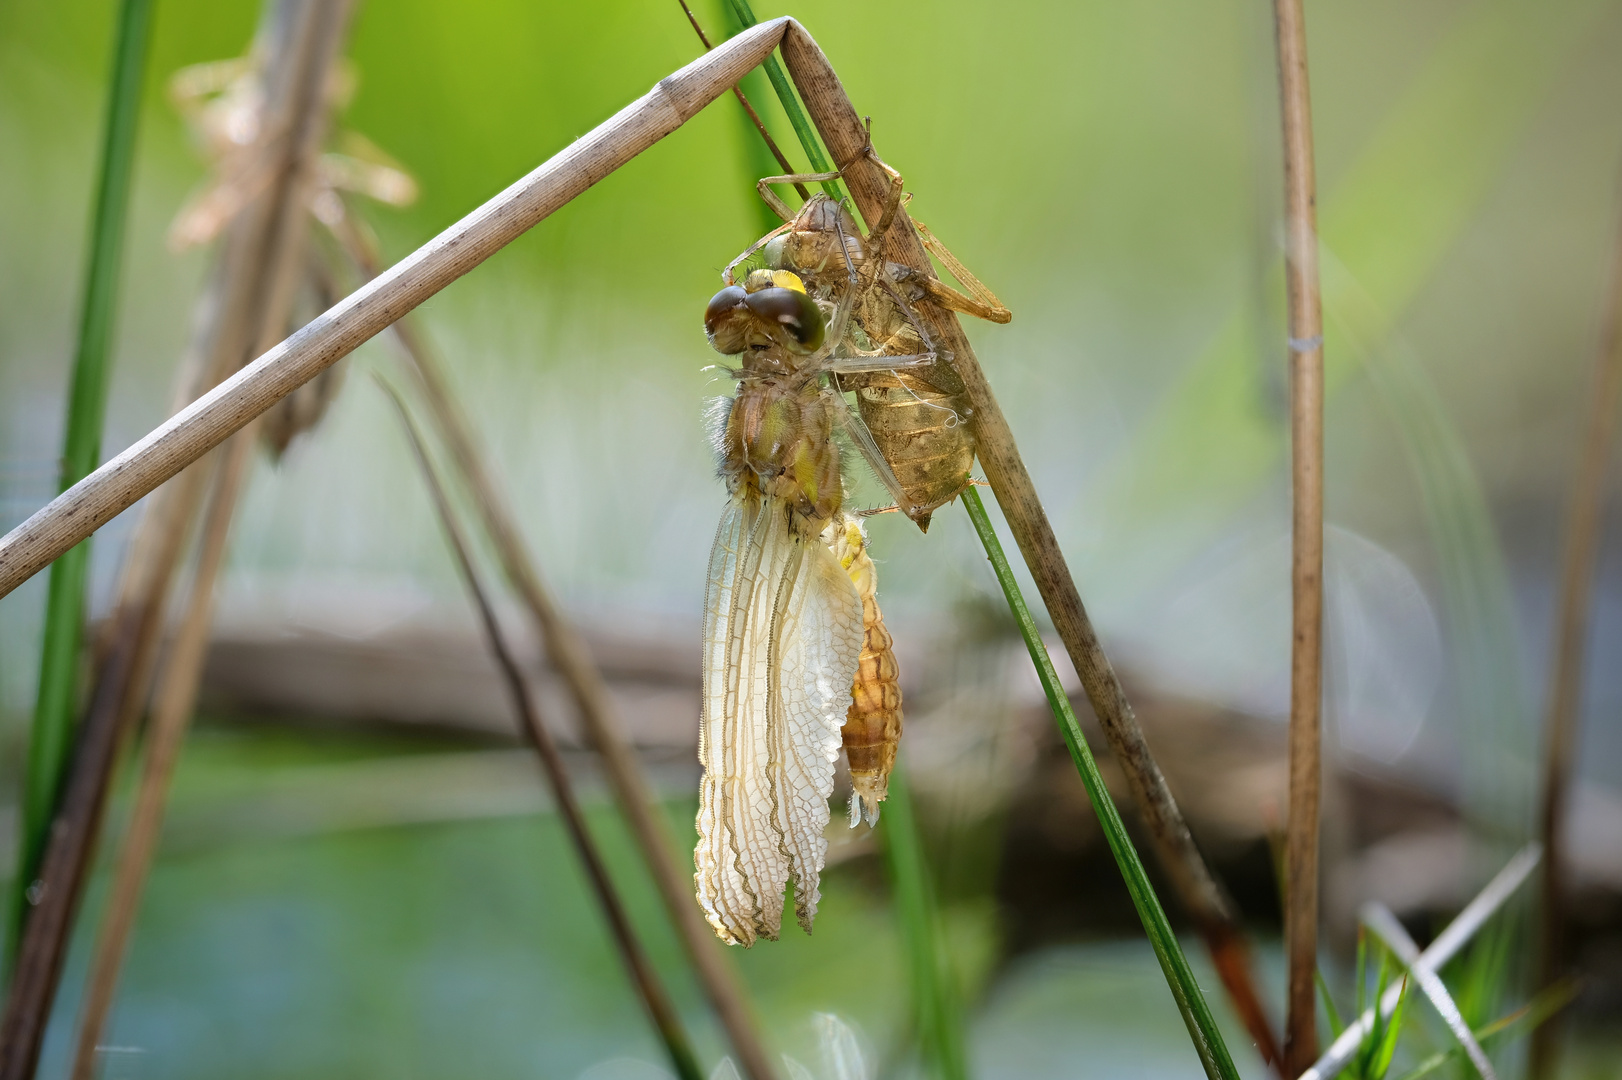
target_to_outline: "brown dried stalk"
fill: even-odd
[[[1293,511],[1291,701],[1289,735],[1289,800],[1285,860],[1285,937],[1288,973],[1283,1075],[1296,1077],[1317,1059],[1316,994],[1321,765],[1321,661],[1323,537],[1323,331],[1318,271],[1314,164],[1306,38],[1301,0],[1274,0],[1283,124],[1286,231],[1286,280],[1288,293]]]
[[[559,750],[538,712],[534,699],[477,575],[468,548],[446,494],[404,402],[387,383],[382,384],[396,406],[437,511],[460,572],[479,613],[491,649],[507,683],[526,735],[535,747],[552,788],[555,803],[588,876],[630,976],[668,1050],[679,1076],[699,1080],[702,1076],[674,1006],[639,941],[588,829]]]
[[[1074,665],[1114,755],[1126,775],[1161,864],[1203,936],[1231,1000],[1265,1058],[1277,1061],[1276,1044],[1256,990],[1249,952],[1232,902],[1202,858],[1093,628],[1007,422],[955,314],[927,304],[917,312],[949,356],[968,393],[980,462]],[[782,55],[808,110],[868,225],[878,221],[890,181],[877,164],[863,155],[868,135],[825,56],[804,29],[793,23],[783,37]],[[913,225],[904,210],[898,213],[886,250],[889,258],[933,276],[933,270]]]
[[[600,756],[618,802],[691,961],[737,1055],[739,1067],[750,1080],[771,1080],[774,1074],[740,981],[693,899],[691,875],[678,866],[671,837],[601,673],[572,622],[561,613],[528,552],[512,512],[488,466],[437,359],[408,315],[391,326],[449,458],[467,491],[509,583],[523,601],[551,664],[567,682],[585,732]],[[357,271],[368,281],[377,275],[380,263],[375,244],[359,219],[347,211],[332,230]]]
[[[93,1080],[95,1054],[117,986],[123,960],[162,823],[169,784],[192,715],[212,624],[215,584],[225,554],[231,521],[254,443],[254,425],[235,436],[224,450],[224,461],[215,476],[187,606],[160,679],[145,739],[145,757],[131,817],[120,849],[81,1005],[77,1046],[70,1076],[75,1080]]]
[[[1618,400],[1622,395],[1622,222],[1619,218],[1613,258],[1611,289],[1606,299],[1584,437],[1576,468],[1566,522],[1554,638],[1554,649],[1545,724],[1545,755],[1541,794],[1540,832],[1545,854],[1541,888],[1541,936],[1537,985],[1553,986],[1565,968],[1564,923],[1566,857],[1564,832],[1580,713],[1593,581],[1603,513],[1605,479],[1616,428]],[[1536,1078],[1554,1075],[1559,1020],[1551,1018],[1533,1030],[1529,1073]]]
[[[0,1080],[24,1080],[34,1072],[120,742],[145,701],[170,581],[205,485],[196,474],[158,499],[138,530],[88,711],[79,728],[73,760],[38,875],[29,892],[31,905],[0,1025]],[[273,21],[262,136],[272,149],[265,158],[274,175],[231,224],[184,379],[184,392],[197,393],[281,337],[286,324],[307,234],[307,206],[314,182],[314,155],[326,130],[325,88],[347,25],[351,5],[345,0],[282,0]],[[223,440],[217,440],[169,470],[170,477]],[[91,475],[104,475],[117,464],[117,458]]]

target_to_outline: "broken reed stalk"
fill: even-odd
[[[926,304],[917,311],[963,381],[971,403],[970,423],[976,438],[978,457],[1085,690],[1117,762],[1121,765],[1163,868],[1202,935],[1237,1013],[1266,1060],[1278,1061],[1277,1045],[1257,991],[1249,952],[1234,905],[1199,852],[1092,625],[1009,426],[955,314]],[[783,36],[782,55],[833,160],[844,163],[842,176],[868,226],[877,220],[890,184],[882,170],[862,154],[868,135],[824,54],[797,23]],[[934,271],[905,209],[898,212],[886,246],[889,258],[934,277]]]
[[[0,597],[8,593],[117,514],[173,476],[304,383],[480,263],[604,177],[676,129],[741,78],[775,47],[791,19],[766,22],[733,38],[664,79],[648,93],[625,108],[172,417],[0,539]]]
[[[1514,893],[1536,867],[1541,855],[1540,846],[1534,843],[1520,850],[1410,965],[1436,972],[1446,965]],[[1388,1017],[1395,1011],[1404,987],[1400,983],[1389,986],[1381,998],[1346,1027],[1319,1059],[1300,1075],[1299,1080],[1334,1080],[1358,1054],[1363,1039],[1373,1027],[1377,1009],[1381,1017]]]
[[[1622,217],[1619,213],[1610,282],[1595,361],[1587,425],[1574,473],[1571,500],[1566,517],[1545,728],[1544,768],[1541,787],[1540,837],[1546,851],[1541,884],[1541,919],[1537,987],[1548,989],[1562,976],[1565,963],[1563,932],[1566,861],[1564,832],[1579,725],[1593,583],[1602,521],[1606,475],[1615,435],[1619,399],[1622,395]],[[1533,1029],[1529,1071],[1534,1080],[1554,1076],[1558,1041],[1558,1020],[1552,1020]]]
[[[106,634],[90,703],[76,738],[74,754],[38,874],[28,888],[28,913],[0,1026],[0,1080],[27,1080],[35,1068],[123,734],[144,706],[174,570],[204,491],[206,478],[194,471],[155,499],[131,543],[119,599]],[[324,138],[327,116],[325,89],[347,27],[350,5],[346,0],[279,0],[272,26],[265,72],[266,98],[260,129],[272,175],[227,229],[182,380],[181,399],[197,395],[278,339],[284,330],[301,270],[316,152]],[[130,454],[127,450],[45,508],[62,507]],[[165,478],[174,475],[223,440],[223,436],[172,466]],[[133,498],[97,521],[92,529],[132,503]],[[197,407],[195,401],[169,422]]]
[[[971,486],[961,496],[1026,644],[1049,704],[1153,949],[1208,1077],[1232,1080],[1238,1076],[1208,1004],[1192,972],[1109,793],[1084,736],[977,490]]]
[[[1292,496],[1292,630],[1289,747],[1289,793],[1285,861],[1285,938],[1287,965],[1287,1006],[1284,1043],[1284,1077],[1296,1077],[1318,1056],[1316,993],[1321,783],[1321,666],[1323,539],[1323,329],[1318,270],[1314,162],[1306,37],[1302,0],[1274,0],[1283,133],[1288,313],[1288,353],[1290,362]]]
[[[140,105],[150,34],[152,0],[122,0],[118,18],[77,345],[69,397],[58,490],[65,491],[98,465],[111,365],[109,357],[116,310]],[[62,783],[78,707],[90,545],[83,542],[54,563],[49,578],[38,686],[21,801],[20,847],[11,905],[6,913],[5,956],[13,958],[26,907],[26,889],[34,880]]]
[[[231,522],[255,441],[256,425],[251,425],[226,444],[203,523],[187,605],[159,679],[145,738],[144,760],[129,822],[121,843],[84,990],[71,1080],[93,1080],[95,1055],[117,987],[119,975],[161,829],[169,785],[192,716],[212,625],[215,585],[225,555]]]
[[[533,696],[483,588],[446,493],[405,404],[393,388],[383,383],[399,414],[462,577],[478,611],[491,650],[506,681],[524,731],[535,748],[552,787],[555,803],[588,877],[628,972],[669,1054],[673,1066],[682,1080],[704,1080],[674,1005],[641,945],[589,831],[558,748],[539,714]]]
[[[775,1075],[741,983],[693,899],[691,876],[677,865],[672,838],[601,673],[575,626],[559,609],[529,553],[509,505],[488,466],[438,360],[409,315],[394,323],[391,329],[439,437],[468,495],[508,582],[520,598],[553,667],[567,683],[583,728],[602,762],[619,805],[700,982],[725,1029],[742,1073],[751,1080],[771,1080]],[[348,205],[333,232],[357,273],[366,281],[376,277],[381,263],[374,241]]]

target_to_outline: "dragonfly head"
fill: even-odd
[[[799,355],[812,353],[823,344],[826,329],[821,310],[806,293],[799,277],[786,271],[758,270],[750,273],[742,286],[733,285],[725,287],[711,299],[705,313],[705,330],[712,347],[726,355],[768,350],[777,345]]]

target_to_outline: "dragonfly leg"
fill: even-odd
[[[990,290],[951,253],[922,222],[914,218],[913,222],[925,247],[973,296],[967,296],[938,280],[925,275],[918,275],[918,283],[932,299],[946,308],[1000,324],[1011,322],[1012,314]]]
[[[880,354],[860,354],[855,356],[829,358],[822,363],[821,370],[836,374],[855,374],[888,371],[898,368],[904,369],[924,366],[933,363],[936,358],[934,353],[899,355]]]
[[[841,174],[837,171],[829,172],[793,174],[765,177],[757,181],[757,188],[762,198],[775,213],[786,222],[792,222],[797,214],[770,189],[772,184],[798,184],[820,182],[837,179]]]
[[[723,283],[728,286],[734,285],[733,272],[736,267],[745,261],[757,251],[773,239],[792,228],[791,220],[764,235],[728,264],[722,272]]]

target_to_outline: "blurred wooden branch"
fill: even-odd
[[[1283,131],[1292,481],[1292,594],[1291,693],[1289,736],[1290,777],[1285,859],[1285,940],[1287,964],[1287,1007],[1282,1074],[1287,1080],[1305,1070],[1318,1055],[1316,994],[1321,784],[1321,707],[1323,524],[1323,323],[1319,280],[1315,179],[1306,34],[1302,0],[1274,0]]]

